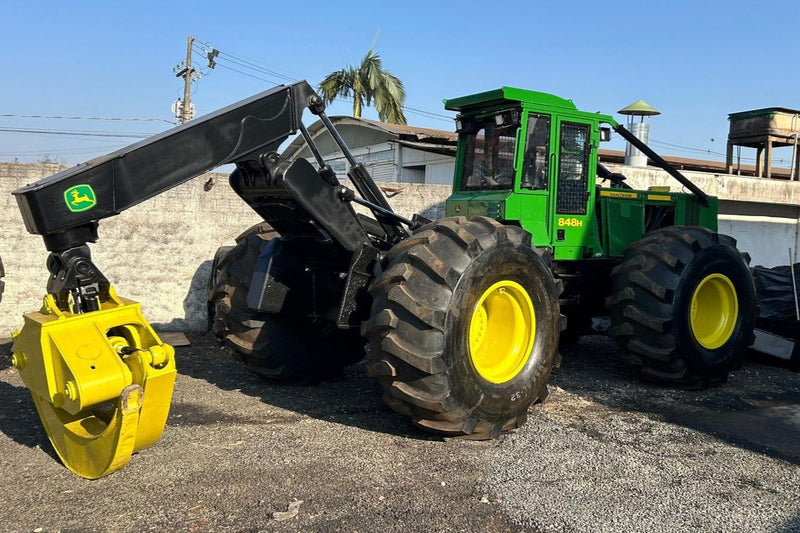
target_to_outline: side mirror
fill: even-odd
[[[606,142],[611,140],[611,128],[607,127],[600,127],[599,129],[600,137],[600,141],[602,142]]]

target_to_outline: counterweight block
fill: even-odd
[[[143,316],[138,303],[118,297],[110,287],[108,301],[102,303],[99,310],[76,315],[60,310],[51,295],[46,296],[41,311],[24,314],[24,328],[13,333],[14,352],[12,361],[30,392],[49,439],[66,467],[81,477],[95,479],[120,469],[128,463],[132,453],[152,445],[161,437],[167,418],[176,374],[174,349],[161,341]]]

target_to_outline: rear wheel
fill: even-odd
[[[523,424],[530,405],[547,397],[546,385],[556,355],[560,324],[558,297],[560,290],[545,259],[530,247],[530,235],[519,228],[503,225],[491,219],[479,217],[445,219],[426,225],[389,251],[387,268],[373,283],[369,291],[373,297],[372,316],[362,329],[371,346],[370,373],[378,377],[385,391],[384,399],[392,409],[410,416],[413,423],[426,430],[445,435],[485,439]]]
[[[738,252],[734,238],[697,227],[671,227],[656,230],[626,249],[624,261],[612,271],[613,294],[607,301],[613,324],[608,333],[616,339],[624,356],[641,367],[643,377],[663,383],[689,388],[700,388],[725,382],[730,371],[741,366],[747,348],[753,341],[753,330],[757,307],[754,284],[748,268],[749,255]]]
[[[214,315],[210,319],[212,332],[250,371],[268,378],[280,380],[316,380],[337,377],[345,366],[359,361],[364,355],[364,341],[357,330],[340,330],[328,321],[307,317],[287,316],[261,312],[248,308],[246,301],[252,275],[258,257],[265,243],[280,236],[266,223],[254,226],[238,237],[236,246],[217,254],[212,272],[212,288],[209,298],[209,312]]]

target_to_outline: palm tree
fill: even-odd
[[[322,81],[319,86],[320,91],[326,104],[331,103],[337,96],[353,98],[353,117],[360,117],[364,105],[371,106],[373,102],[381,121],[399,124],[408,124],[403,112],[405,92],[402,82],[395,76],[383,68],[379,55],[371,48],[358,67],[349,66],[344,69],[330,73]]]

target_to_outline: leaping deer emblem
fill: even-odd
[[[81,194],[79,191],[74,189],[70,191],[71,198],[70,203],[77,206],[85,202],[93,203],[93,199],[85,194]]]

